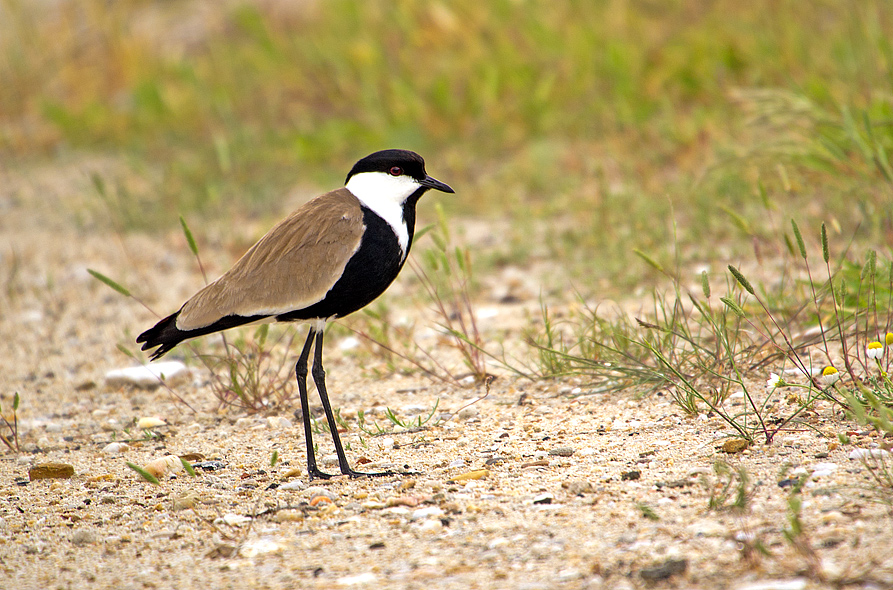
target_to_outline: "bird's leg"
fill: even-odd
[[[332,436],[339,462],[340,469],[343,474],[351,477],[374,476],[383,476],[394,475],[394,472],[367,473],[356,471],[350,468],[340,440],[334,415],[328,397],[325,382],[325,371],[322,363],[323,331],[316,332],[316,347],[314,355],[314,363],[311,372],[313,379],[318,391]]]
[[[321,471],[317,468],[312,439],[312,429],[306,379],[307,379],[309,354],[314,341],[315,331],[311,328],[295,367],[295,372],[299,391],[307,452],[307,466],[309,479],[328,479],[332,476]]]

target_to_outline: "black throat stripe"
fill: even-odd
[[[369,304],[385,291],[397,276],[405,261],[395,232],[387,222],[366,206],[362,206],[365,229],[360,247],[347,264],[341,277],[321,301],[306,308],[289,312],[276,316],[277,321],[291,321],[345,316]],[[409,238],[407,246],[407,254],[412,241],[414,225],[408,224]],[[407,203],[407,208],[414,208],[413,204]],[[414,210],[410,218],[414,222]]]

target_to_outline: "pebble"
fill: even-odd
[[[159,478],[169,473],[180,471],[184,469],[182,462],[178,456],[174,455],[168,455],[149,462],[142,468],[147,472],[157,478]]]
[[[477,408],[473,406],[468,406],[462,409],[458,412],[457,417],[461,420],[468,420],[477,417],[479,412]]]
[[[440,531],[443,526],[442,522],[438,519],[429,519],[422,522],[418,527],[418,531],[425,533],[435,533]]]
[[[489,470],[485,469],[480,469],[482,470],[477,470],[459,474],[450,478],[450,481],[456,481],[475,480],[485,478],[490,474]]]
[[[827,462],[818,463],[813,466],[812,478],[816,478],[825,477],[833,475],[838,468],[838,464]]]
[[[542,493],[534,496],[533,500],[533,504],[551,504],[554,498],[552,494],[547,492],[548,493]]]
[[[158,387],[162,379],[169,384],[180,382],[187,378],[189,374],[188,368],[181,361],[169,361],[111,370],[106,373],[105,378],[107,385],[114,387],[130,386],[147,389]]]
[[[449,463],[446,467],[448,469],[457,468],[461,468],[466,466],[466,462],[462,459],[456,459]]]
[[[129,445],[125,443],[121,442],[112,442],[102,448],[101,452],[105,454],[114,454],[121,453],[130,449]]]
[[[251,518],[240,514],[227,513],[220,519],[217,520],[230,526],[241,526],[250,522],[251,522]]]
[[[142,417],[137,420],[136,427],[140,429],[149,429],[157,427],[166,425],[165,421],[157,417],[151,416],[153,417]]]
[[[674,575],[686,572],[688,564],[687,559],[669,559],[664,562],[640,569],[639,576],[648,581],[656,581],[668,579]]]
[[[72,465],[64,463],[55,463],[51,462],[36,465],[28,471],[30,481],[41,479],[66,479],[70,478],[74,475],[75,471]]]
[[[282,545],[270,537],[264,537],[247,541],[243,543],[239,550],[239,554],[243,557],[250,558],[263,554],[280,553],[283,549]]]
[[[234,428],[238,430],[246,430],[256,425],[255,419],[246,417],[241,417],[243,418],[238,418],[234,424]]]
[[[304,482],[300,480],[294,480],[287,483],[280,485],[278,489],[281,490],[302,490],[305,486]]]
[[[412,512],[409,518],[413,521],[425,519],[428,519],[432,517],[438,517],[444,514],[444,511],[440,508],[436,506],[427,507],[419,509]]]
[[[589,481],[581,480],[569,480],[561,483],[562,488],[567,490],[568,493],[574,495],[581,495],[594,492],[594,488]]]
[[[307,498],[312,498],[320,496],[325,497],[332,501],[336,501],[339,496],[334,492],[326,488],[319,486],[312,486],[306,488],[301,495]],[[282,489],[286,486],[281,486],[280,489]]]
[[[97,542],[98,538],[97,534],[94,531],[85,529],[80,529],[73,532],[70,540],[74,545],[81,546]]]
[[[570,447],[558,447],[550,450],[548,454],[552,456],[569,457],[573,455],[576,450]]]
[[[281,429],[285,430],[293,428],[293,423],[287,418],[283,416],[272,416],[267,418],[267,423],[270,429]]]
[[[734,587],[734,590],[801,590],[807,587],[807,580],[804,578],[794,578],[787,580],[765,580],[748,583]]]
[[[376,583],[378,580],[377,576],[371,572],[367,572],[365,573],[339,578],[334,582],[338,586],[356,586]]]
[[[741,452],[748,448],[750,444],[748,440],[742,439],[731,439],[724,442],[721,448],[724,453],[731,454],[736,454]]]
[[[849,453],[848,458],[851,460],[863,460],[869,458],[879,458],[890,459],[890,452],[886,450],[878,448],[874,448],[872,449],[855,449]]]

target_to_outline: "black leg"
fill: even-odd
[[[317,468],[312,439],[312,429],[306,380],[308,372],[308,363],[310,351],[314,341],[315,331],[311,328],[295,367],[295,372],[299,391],[307,452],[307,466],[309,479],[328,479],[332,476],[321,471]]]
[[[318,331],[316,335],[316,347],[314,355],[314,363],[311,373],[322,403],[335,447],[339,462],[341,473],[351,477],[374,476],[383,476],[394,475],[394,472],[368,473],[354,471],[349,465],[338,434],[337,426],[328,396],[325,383],[325,371],[322,363],[323,331]]]

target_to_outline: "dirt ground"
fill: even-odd
[[[532,382],[500,375],[485,400],[466,406],[484,391],[435,383],[420,375],[375,377],[365,364],[378,362],[329,338],[326,355],[331,398],[352,426],[358,409],[383,426],[385,406],[406,418],[439,407],[425,429],[367,436],[354,427],[342,434],[352,463],[366,470],[391,467],[410,472],[402,476],[307,482],[303,436],[290,407],[255,415],[218,408],[202,364],[189,360],[191,374],[174,388],[195,410],[175,401],[166,390],[108,385],[106,372],[134,364],[116,349],[154,321],[148,311],[92,279],[85,270],[94,267],[130,286],[139,285],[148,304],[160,310],[174,309],[202,283],[179,235],[116,234],[87,215],[75,214],[89,181],[83,162],[52,170],[3,171],[0,180],[0,401],[8,412],[14,391],[20,393],[19,425],[22,453],[0,450],[0,588],[52,588],[708,588],[764,589],[893,587],[893,519],[887,506],[874,500],[866,467],[849,457],[855,449],[877,447],[881,440],[819,403],[809,426],[732,455],[720,451],[729,434],[716,416],[687,417],[666,395],[598,394],[579,382]],[[478,308],[489,310],[483,329],[520,342],[524,314],[538,309],[537,289],[521,290],[520,302],[499,303],[497,276]],[[144,465],[170,454],[206,462],[193,478],[183,471],[165,472],[158,487],[141,479],[126,464]],[[803,532],[796,544],[785,540],[791,479],[803,472],[810,477],[801,495]],[[717,460],[747,472],[748,508],[732,510],[740,479],[715,471]],[[50,461],[74,466],[72,477],[29,481],[29,468]],[[166,421],[147,439],[132,423],[152,416]],[[316,434],[325,469],[335,470],[327,433]],[[213,275],[236,256],[222,248],[208,260]],[[840,432],[850,432],[851,445],[837,443]],[[392,295],[397,302],[406,286],[397,284]],[[246,235],[259,229],[242,223]]]

